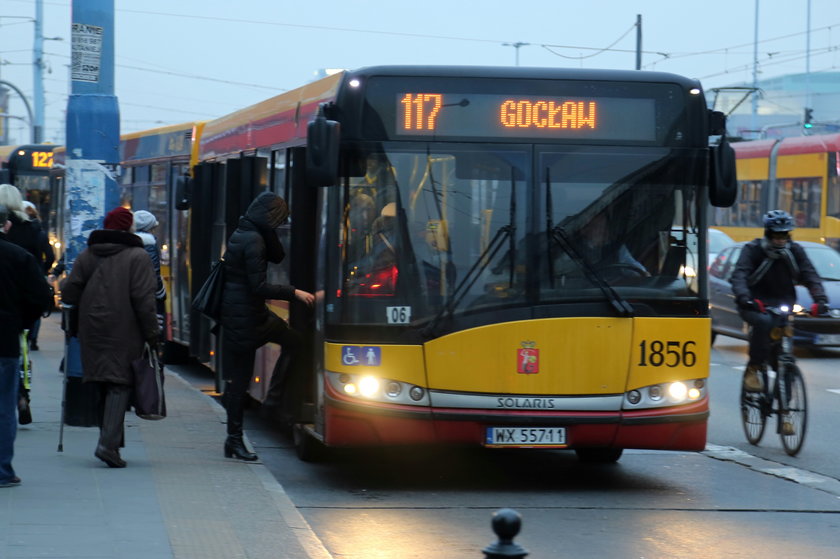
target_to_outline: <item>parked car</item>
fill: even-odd
[[[796,314],[794,321],[794,343],[803,346],[840,346],[840,253],[825,245],[811,242],[799,242],[808,256],[822,280],[829,302],[831,317],[811,317],[810,312],[813,301],[805,286],[796,286],[797,302],[793,309]],[[710,266],[709,283],[710,309],[712,321],[712,341],[719,334],[746,340],[748,336],[748,325],[743,321],[738,313],[731,287],[730,280],[742,248],[746,243],[742,242],[722,249]]]
[[[728,235],[719,229],[709,228],[708,231],[708,241],[707,245],[708,253],[708,260],[709,266],[714,261],[718,253],[719,253],[725,248],[735,244],[735,241]]]
[[[711,265],[717,255],[723,248],[735,244],[735,241],[724,232],[718,229],[708,228],[707,248],[708,252],[707,260],[707,264]],[[690,237],[687,243],[687,250],[686,265],[680,270],[680,274],[687,278],[695,278],[697,274],[697,256],[698,250],[696,237]],[[672,235],[680,239],[682,238],[682,230],[676,227],[672,229]]]

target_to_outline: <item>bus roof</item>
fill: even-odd
[[[347,72],[348,77],[355,77],[385,75],[392,76],[433,76],[446,77],[532,79],[545,79],[621,81],[645,83],[677,83],[689,87],[699,87],[699,81],[672,73],[646,71],[570,68],[493,66],[432,66],[410,65],[384,65],[367,67]]]
[[[200,150],[201,159],[219,156],[226,153],[243,151],[282,143],[305,137],[307,125],[311,116],[315,114],[320,103],[334,99],[344,72],[340,72],[250,106],[206,123],[202,136]]]
[[[120,161],[133,161],[180,156],[188,156],[191,152],[192,146],[193,132],[200,122],[187,122],[121,135],[120,142]]]

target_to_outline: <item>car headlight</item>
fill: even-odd
[[[693,278],[697,276],[696,270],[693,266],[689,265],[683,265],[680,269],[680,275],[686,278]]]
[[[624,409],[640,409],[672,406],[691,403],[700,400],[705,397],[707,392],[705,379],[694,379],[693,380],[666,382],[631,390],[625,393],[624,404]]]

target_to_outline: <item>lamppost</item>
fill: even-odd
[[[63,37],[44,37],[42,32],[43,12],[43,0],[36,0],[36,17],[18,16],[0,16],[0,18],[21,19],[34,23],[33,62],[33,97],[34,113],[27,102],[27,110],[30,114],[30,123],[32,127],[31,143],[41,143],[43,139],[44,122],[45,118],[44,113],[45,103],[43,81],[43,70],[45,66],[43,59],[43,41],[53,40],[62,41]],[[22,94],[15,88],[19,95],[26,102]]]
[[[513,43],[502,43],[502,46],[510,46],[515,48],[515,65],[519,67],[519,49],[523,46],[527,46],[531,43],[523,42],[515,42]]]
[[[18,94],[26,109],[29,119],[31,138],[32,143],[35,143],[34,125],[32,108],[22,91],[10,82],[4,80],[0,80],[0,85],[4,85],[14,90]],[[12,117],[3,113],[2,118],[6,119],[13,118],[20,118],[18,117]]]
[[[41,143],[43,140],[43,133],[45,122],[44,109],[45,105],[43,81],[43,71],[44,67],[43,56],[43,41],[50,40],[60,41],[64,39],[60,37],[44,37],[42,29],[43,15],[43,0],[36,0],[36,16],[34,20],[33,73],[33,96],[34,104],[33,143]]]

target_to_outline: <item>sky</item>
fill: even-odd
[[[641,15],[642,39],[642,69],[670,72],[700,79],[705,89],[753,82],[756,11],[758,5],[758,79],[803,72],[809,62],[811,72],[840,72],[840,9],[837,0],[706,0],[699,2],[664,0],[591,0],[587,2],[560,0],[425,0],[421,2],[398,0],[115,0],[115,93],[119,102],[122,134],[182,122],[216,118],[309,82],[321,68],[351,69],[380,64],[461,65],[516,65],[524,66],[635,69],[636,60],[636,20]],[[46,109],[44,140],[63,144],[69,82],[71,0],[43,0],[43,37],[64,39],[44,41]],[[0,5],[0,80],[13,83],[32,103],[35,0],[1,0]],[[30,139],[27,119],[10,119],[11,143],[26,143]],[[25,117],[25,108],[13,92],[8,114]],[[810,51],[806,50],[809,6],[810,2]]]

